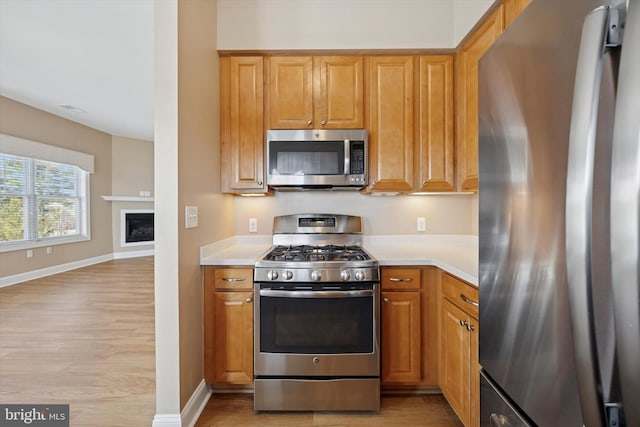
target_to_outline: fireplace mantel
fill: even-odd
[[[154,197],[140,196],[111,196],[103,195],[102,198],[107,201],[126,202],[154,202]]]

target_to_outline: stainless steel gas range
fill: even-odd
[[[362,246],[362,220],[356,216],[325,214],[299,214],[274,217],[273,247],[255,263],[254,284],[255,299],[254,328],[254,378],[255,382],[254,409],[258,411],[279,410],[305,411],[318,410],[354,410],[377,411],[380,403],[379,296],[379,264]]]

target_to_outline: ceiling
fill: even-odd
[[[153,0],[0,0],[0,95],[102,131],[114,135],[153,141]],[[74,112],[59,106],[70,105],[84,112]]]

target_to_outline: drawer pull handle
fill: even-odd
[[[389,281],[394,282],[409,282],[413,280],[413,278],[398,278],[393,277],[389,278]]]
[[[477,307],[479,307],[479,303],[468,298],[463,294],[461,292],[460,297],[464,302],[474,306]]]
[[[241,282],[247,280],[243,277],[244,278],[229,278],[225,277],[225,278],[221,279],[226,282]]]
[[[249,297],[244,300],[248,303],[251,303],[252,302],[252,298],[250,297]]]

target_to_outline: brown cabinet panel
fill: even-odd
[[[421,376],[421,292],[382,292],[381,334],[382,348],[381,369],[382,367],[381,381],[386,384],[395,382],[408,383],[420,383]]]
[[[215,368],[215,382],[242,383],[251,383],[253,379],[253,306],[252,302],[253,292],[216,292],[214,296],[215,314],[214,318],[215,328],[214,338],[215,346],[214,364]]]
[[[469,316],[445,298],[442,302],[440,327],[441,331],[440,360],[440,385],[444,395],[465,426],[469,426],[470,412],[470,395],[471,365],[470,361],[471,339],[469,332],[463,323],[468,322]]]
[[[381,270],[381,288],[384,290],[421,289],[421,270],[418,268],[405,268],[387,267],[382,269]]]
[[[417,128],[416,161],[417,180],[416,189],[420,191],[455,191],[454,150],[454,97],[453,66],[454,60],[452,55],[430,55],[419,57],[419,84],[418,88],[419,116]]]
[[[472,36],[456,56],[455,70],[456,86],[456,126],[458,186],[460,191],[478,191],[478,61],[484,53],[498,37],[503,29],[503,6],[499,6]]]
[[[478,332],[479,327],[478,316],[478,307],[463,301],[461,295],[478,302],[478,289],[444,272],[441,272],[440,324],[439,383],[444,395],[460,418],[466,427],[479,427],[479,375]]]
[[[221,75],[221,183],[223,192],[263,192],[267,190],[264,180],[264,132],[263,57],[223,57],[220,62]]]
[[[411,191],[413,182],[413,158],[414,140],[413,136],[414,112],[413,56],[372,56],[368,58],[368,71],[367,94],[370,167],[370,184],[368,189],[372,191]]]
[[[274,129],[300,129],[313,128],[313,56],[270,56],[269,61],[269,94],[268,98],[269,128]]]
[[[227,385],[250,385],[253,381],[253,313],[252,268],[218,268],[207,265],[204,269],[204,370],[205,382],[209,384]]]
[[[314,128],[364,128],[364,94],[363,65],[364,61],[362,56],[322,56],[314,59],[314,65],[316,69],[317,81],[319,85],[319,89],[315,91],[315,109]]]

